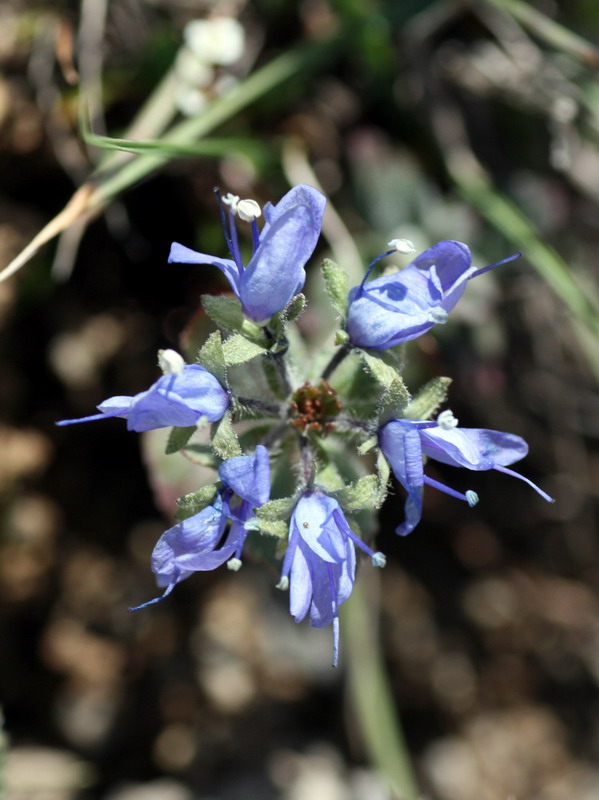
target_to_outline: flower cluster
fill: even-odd
[[[328,364],[317,374],[310,362],[301,376],[289,343],[298,340],[294,322],[304,310],[304,267],[317,245],[326,199],[316,189],[302,184],[290,190],[277,205],[266,204],[263,210],[255,201],[217,194],[225,237],[231,259],[207,255],[174,242],[168,262],[213,265],[227,278],[234,296],[202,297],[204,308],[216,327],[191,365],[172,349],[158,353],[163,374],[149,389],[134,396],[113,397],[98,405],[99,414],[57,423],[63,425],[112,417],[125,418],[128,429],[140,432],[169,426],[168,451],[202,452],[204,462],[214,466],[219,480],[179,499],[178,521],[159,538],[152,556],[152,569],[164,594],[130,610],[136,610],[158,602],[194,572],[212,570],[226,563],[231,570],[240,569],[243,557],[252,551],[251,537],[264,536],[271,545],[269,556],[282,562],[279,589],[289,590],[291,613],[297,622],[308,616],[313,627],[333,626],[335,665],[339,656],[339,608],[351,595],[356,573],[356,548],[366,554],[374,566],[384,567],[386,558],[363,542],[357,524],[385,498],[391,470],[406,492],[405,516],[396,529],[399,535],[409,534],[421,519],[425,484],[474,506],[479,501],[475,491],[457,492],[425,474],[426,458],[475,471],[493,469],[526,481],[548,502],[551,498],[526,478],[508,468],[527,454],[527,443],[517,435],[491,430],[461,428],[449,409],[432,418],[445,399],[448,379],[435,378],[412,397],[403,381],[396,347],[445,322],[471,279],[511,258],[481,269],[474,266],[466,244],[443,240],[419,255],[404,269],[369,281],[374,266],[387,255],[414,251],[410,242],[395,239],[388,250],[372,262],[361,285],[350,289],[344,270],[325,258],[323,272],[328,295],[341,323]],[[210,450],[192,440],[197,427],[211,423]],[[247,224],[252,253],[247,261],[237,227],[238,221]],[[376,469],[372,472],[361,456],[377,448]],[[257,222],[263,214],[265,221],[261,231]],[[245,422],[239,435],[235,423]]]

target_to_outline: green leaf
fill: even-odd
[[[202,305],[207,314],[218,326],[226,331],[240,331],[243,325],[244,317],[241,307],[240,301],[235,297],[228,297],[208,295],[202,295],[201,298]]]
[[[447,377],[436,377],[429,381],[415,396],[403,411],[403,417],[410,419],[426,420],[432,418],[437,411],[440,405],[445,402],[452,379]]]
[[[378,451],[376,465],[378,477],[378,489],[375,504],[377,507],[382,505],[387,493],[387,489],[391,473],[389,465],[381,450]]]
[[[257,356],[262,355],[267,351],[259,345],[249,340],[241,334],[237,333],[225,340],[222,346],[225,365],[229,366],[246,362]]]
[[[357,511],[375,503],[378,495],[378,491],[379,481],[377,475],[368,475],[361,478],[357,481],[331,493],[343,507],[346,512]]]
[[[358,448],[358,453],[361,455],[365,455],[377,445],[378,440],[376,436],[373,436],[361,444]]]
[[[293,298],[283,310],[282,315],[284,316],[286,323],[292,322],[299,318],[304,311],[307,305],[306,297],[300,293]]]
[[[338,265],[330,259],[324,259],[322,265],[322,269],[326,290],[332,305],[344,321],[347,317],[349,285],[347,273]]]
[[[357,351],[361,356],[366,367],[377,381],[385,387],[389,387],[393,382],[397,380],[401,381],[400,368],[401,364],[395,355],[384,350],[364,349],[360,348]]]
[[[274,520],[261,518],[257,520],[260,532],[267,535],[282,538],[287,536],[288,532],[288,524],[282,520]]]
[[[186,446],[185,449],[187,458],[193,463],[217,469],[222,460],[218,456],[217,457],[209,444],[194,443]]]
[[[316,473],[315,482],[324,489],[330,492],[338,490],[342,488],[344,484],[343,480],[336,466],[332,461],[329,461]]]
[[[198,513],[211,504],[217,492],[217,486],[214,484],[209,484],[189,494],[180,497],[177,501],[178,510],[176,515],[180,519],[184,519]]]
[[[243,454],[236,434],[233,428],[231,418],[230,412],[227,411],[220,421],[212,425],[212,446],[217,455],[226,460]]]
[[[392,419],[404,416],[405,409],[410,403],[411,397],[401,377],[398,375],[387,388],[380,400],[378,408],[379,420],[379,426]]]
[[[217,331],[211,334],[200,350],[197,356],[197,363],[201,365],[215,376],[223,386],[228,387],[228,383],[221,334]]]
[[[288,519],[292,513],[297,503],[297,497],[287,497],[268,501],[262,506],[255,509],[256,516],[261,520],[267,520],[272,521]]]
[[[177,452],[185,446],[193,434],[197,429],[196,425],[186,427],[173,427],[170,432],[165,451],[167,455]]]

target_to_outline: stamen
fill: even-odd
[[[227,568],[232,571],[237,572],[241,568],[242,564],[241,559],[235,557],[227,560]]]
[[[533,488],[540,496],[548,502],[553,503],[555,502],[555,499],[550,496],[542,490],[535,484],[530,480],[524,476],[512,470],[505,467],[496,465],[494,468],[496,470],[517,478],[523,481]]]
[[[258,227],[256,221],[252,219],[251,224],[252,238],[253,252],[255,253],[259,245],[260,241],[260,235]]]
[[[245,222],[252,222],[261,216],[261,207],[254,199],[245,199],[238,202],[236,211],[240,219]]]
[[[229,207],[234,214],[237,213],[239,201],[240,200],[239,196],[235,195],[231,193],[227,193],[225,197],[222,200],[223,204]]]
[[[471,279],[480,275],[497,267],[521,257],[521,253],[517,253],[492,264],[478,270],[471,275],[470,278]]]
[[[170,584],[166,588],[162,595],[135,607],[131,607],[127,610],[130,612],[135,612],[154,604],[156,604],[160,602],[164,599],[171,593],[175,586],[178,580],[179,576],[179,572],[176,572]]]
[[[467,494],[463,494],[433,479],[426,475],[423,478],[424,483],[433,487],[451,496],[466,502],[471,506],[472,495],[476,495],[473,491],[470,500]]]
[[[447,409],[440,413],[437,418],[437,422],[438,426],[445,430],[450,430],[458,426],[458,421],[453,414],[451,410]]]
[[[380,551],[373,554],[371,561],[373,566],[382,568],[386,566],[386,556]]]
[[[278,584],[274,587],[282,591],[287,591],[289,588],[289,578],[286,576],[282,576]]]
[[[472,490],[467,490],[465,494],[466,494],[466,498],[468,503],[470,507],[474,507],[479,501],[479,497],[477,493]]]
[[[164,375],[180,375],[185,366],[185,362],[182,356],[172,349],[162,349],[158,351],[158,364]]]
[[[380,255],[373,260],[369,266],[363,279],[360,285],[360,288],[363,289],[365,283],[369,277],[375,265],[384,258],[397,252],[394,248]]]
[[[388,244],[389,247],[394,248],[398,252],[405,255],[410,254],[416,251],[416,248],[411,240],[403,239],[392,239]]]

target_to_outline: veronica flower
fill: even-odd
[[[117,396],[107,399],[97,407],[101,413],[77,419],[63,420],[56,424],[62,426],[114,417],[126,418],[128,430],[139,432],[170,426],[186,427],[194,425],[204,416],[209,422],[215,422],[222,418],[230,403],[230,397],[226,391],[212,374],[199,365],[185,365],[181,357],[173,351],[161,351],[160,362],[166,373],[147,390],[132,396]]]
[[[462,494],[429,477],[424,473],[423,456],[448,464],[473,470],[496,470],[525,481],[549,503],[554,500],[528,479],[507,467],[526,456],[528,452],[528,446],[522,438],[516,435],[493,430],[461,428],[457,427],[457,421],[450,411],[443,411],[436,422],[401,419],[391,420],[379,430],[379,446],[389,462],[396,477],[408,493],[405,508],[405,520],[395,531],[401,536],[411,532],[421,519],[424,485],[427,484],[473,506],[478,502],[478,496],[473,490]]]
[[[517,258],[519,253],[482,269],[472,266],[470,250],[465,244],[455,241],[441,241],[417,256],[404,270],[366,282],[375,264],[383,258],[397,251],[406,252],[403,239],[388,243],[395,248],[377,257],[371,264],[361,284],[350,291],[347,328],[351,343],[357,346],[378,349],[388,348],[413,339],[423,334],[435,325],[446,321],[450,312],[463,294],[467,281],[497,266]]]
[[[268,202],[264,208],[265,225],[260,233],[256,221],[260,214],[260,207],[252,200],[242,200],[229,194],[223,202],[230,207],[227,215],[221,201],[221,213],[225,237],[232,259],[223,259],[197,252],[177,243],[172,244],[168,263],[209,264],[218,268],[225,274],[233,291],[240,301],[245,315],[257,323],[264,324],[277,312],[283,309],[302,288],[305,280],[304,266],[314,250],[320,233],[322,217],[326,200],[320,192],[308,185],[299,185],[290,190],[275,207]],[[235,214],[252,225],[253,254],[247,266],[243,265],[235,224]]]
[[[355,545],[371,557],[374,566],[385,566],[384,554],[374,552],[362,542],[349,526],[337,501],[320,490],[316,489],[305,492],[295,507],[290,524],[290,538],[283,564],[280,588],[290,588],[290,611],[296,622],[301,621],[309,611],[311,625],[318,628],[333,624],[334,642],[333,666],[338,664],[339,628],[339,606],[346,601],[351,593],[355,577]]]
[[[264,504],[270,497],[270,471],[267,449],[259,444],[253,456],[234,457],[220,464],[219,474],[222,484],[215,501],[200,512],[180,522],[165,532],[158,541],[152,554],[151,565],[159,587],[166,587],[162,595],[130,610],[135,611],[161,601],[172,591],[176,584],[197,571],[208,571],[216,568],[227,561],[231,569],[238,569],[241,565],[242,548],[247,534],[245,524],[253,515],[253,509]],[[230,527],[225,536],[226,525],[230,520]]]

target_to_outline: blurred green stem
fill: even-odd
[[[351,597],[341,609],[342,627],[348,664],[349,686],[352,703],[362,739],[371,761],[398,800],[416,800],[420,796],[406,744],[395,709],[395,703],[383,661],[376,619],[377,605],[369,595],[364,573],[354,586]]]

